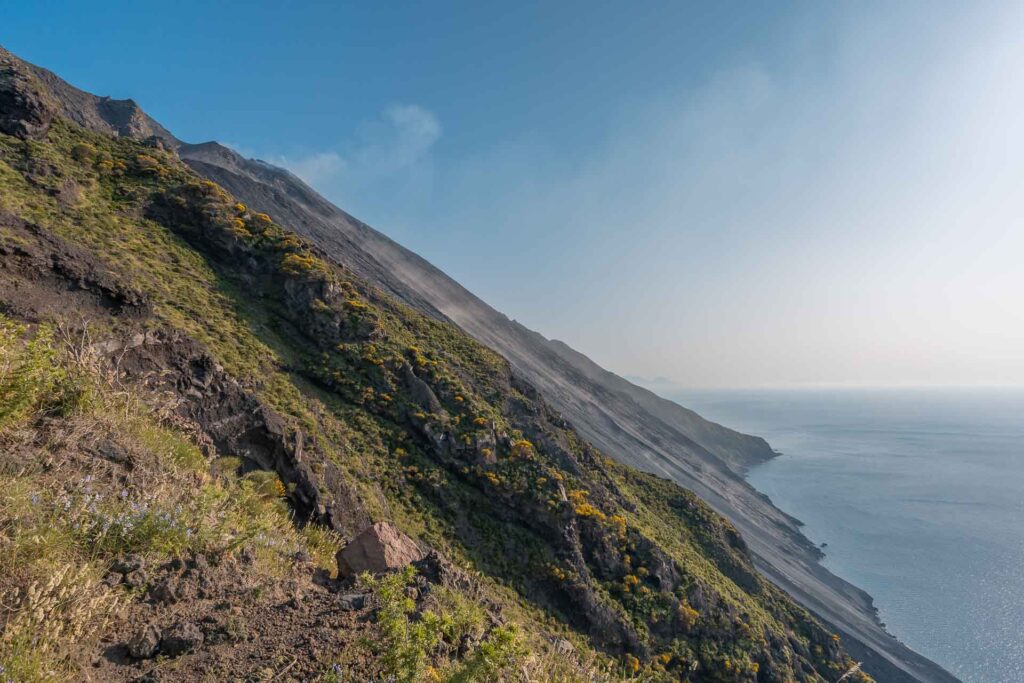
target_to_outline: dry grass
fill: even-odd
[[[9,614],[0,641],[2,648],[5,674],[9,680],[29,682],[34,681],[61,680],[69,671],[68,662],[74,661],[92,649],[109,621],[116,613],[124,599],[98,581],[91,566],[66,563],[56,568],[45,583],[36,581],[23,589],[14,589],[2,598],[3,608]]]
[[[331,563],[341,541],[335,533],[315,528],[297,529],[284,498],[284,487],[273,473],[257,472],[239,477],[231,467],[211,471],[193,436],[161,396],[143,394],[119,383],[117,375],[88,352],[88,336],[43,328],[31,332],[0,317],[0,390],[20,405],[0,423],[0,448],[7,456],[0,465],[0,664],[6,676],[20,682],[67,680],[116,615],[119,602],[130,597],[122,588],[111,589],[101,580],[115,560],[134,554],[154,562],[191,553],[222,555],[245,551],[255,559],[254,571],[270,577],[283,575],[299,550],[308,552],[321,564]],[[80,397],[54,410],[54,401],[70,395]],[[57,379],[40,382],[40,376]]]

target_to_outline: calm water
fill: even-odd
[[[748,479],[779,507],[805,522],[805,533],[816,543],[827,543],[825,564],[834,572],[873,594],[883,622],[903,641],[969,683],[1019,683],[1024,681],[1024,390],[841,390],[677,392],[670,396],[715,421],[765,437],[783,456],[753,470]]]

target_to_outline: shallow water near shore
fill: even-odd
[[[1024,389],[973,389],[956,389],[659,391],[714,421],[766,438],[781,456],[752,470],[747,479],[782,509],[805,523],[804,532],[813,542],[825,544],[825,566],[870,593],[890,631],[909,646],[937,662],[968,683],[1020,683],[1024,676]]]

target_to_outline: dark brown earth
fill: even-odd
[[[8,314],[30,320],[38,320],[49,313],[75,311],[82,320],[102,314],[130,318],[142,318],[149,315],[150,308],[141,293],[119,280],[91,253],[39,227],[0,210],[0,228],[10,237],[0,244],[0,297]]]
[[[83,678],[94,681],[243,681],[300,680],[313,678],[324,672],[324,662],[352,647],[367,625],[371,611],[368,599],[360,609],[351,609],[351,600],[342,600],[336,583],[299,557],[291,570],[282,577],[267,578],[250,571],[244,556],[219,558],[200,555],[158,566],[136,569],[129,558],[121,568],[145,572],[152,587],[138,601],[131,603],[120,625],[110,635]],[[125,580],[114,570],[109,577],[111,583]]]

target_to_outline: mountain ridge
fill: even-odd
[[[561,342],[553,342],[498,313],[418,256],[329,203],[291,173],[262,162],[247,160],[216,143],[185,145],[141,111],[133,101],[98,98],[73,88],[43,69],[33,67],[60,101],[64,115],[84,127],[119,136],[155,140],[176,150],[183,161],[256,209],[262,210],[298,232],[383,291],[433,317],[451,321],[484,344],[499,351],[591,442],[623,462],[664,475],[695,491],[733,521],[750,544],[758,567],[840,631],[876,650],[897,669],[907,668],[917,680],[956,680],[899,645],[879,627],[867,596],[833,577],[817,564],[818,551],[799,532],[798,523],[777,509],[742,481],[744,469],[773,455],[768,443],[701,420],[698,415],[610,373]],[[802,587],[790,574],[822,584],[819,593]],[[830,605],[830,591],[843,596],[847,605]]]

